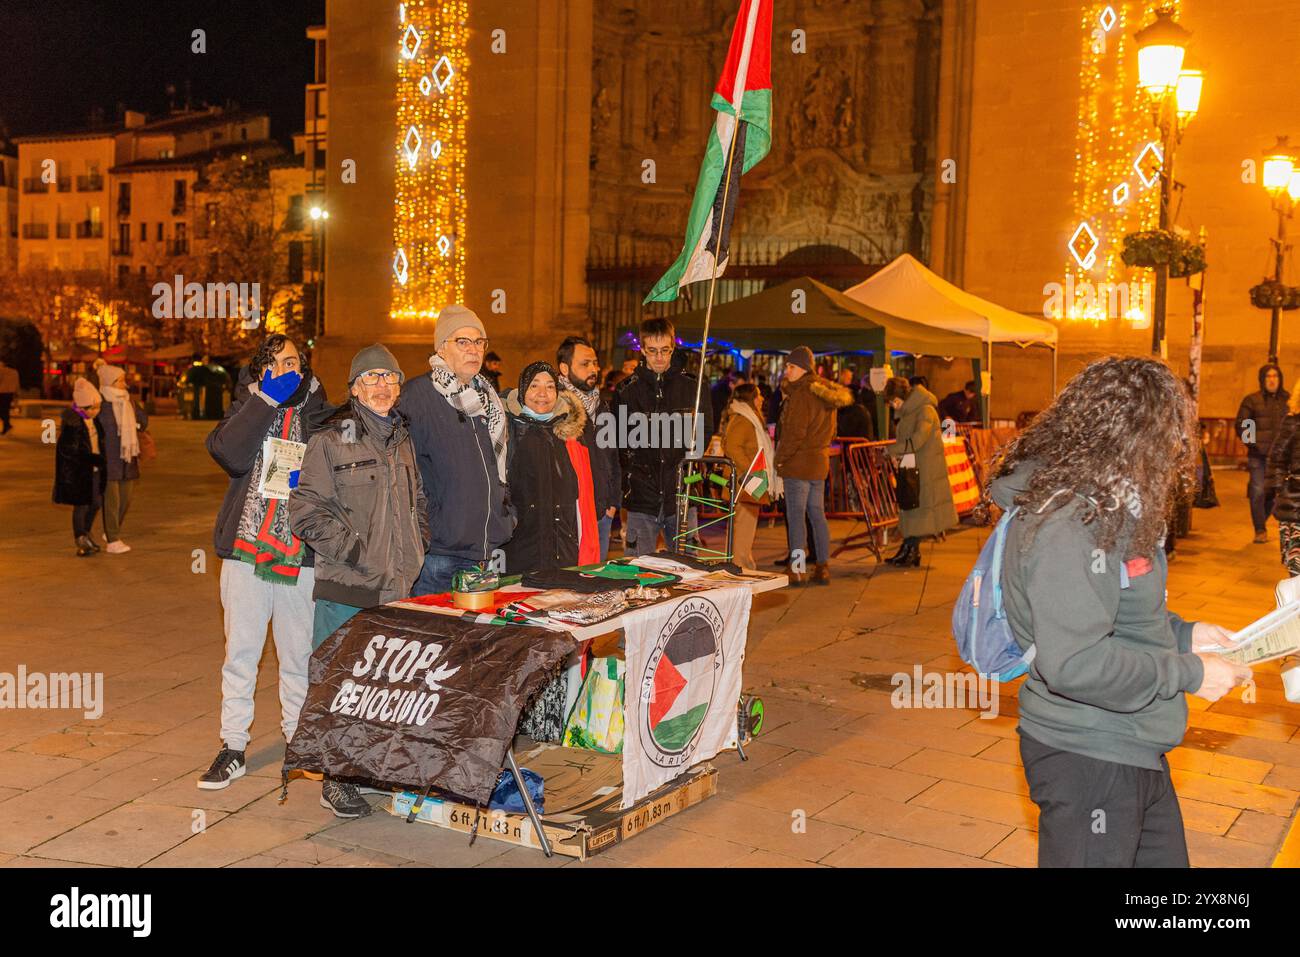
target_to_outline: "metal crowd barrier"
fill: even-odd
[[[844,449],[842,458],[846,465],[851,485],[862,507],[854,516],[864,521],[867,527],[865,531],[850,535],[832,552],[832,558],[849,548],[865,546],[871,550],[878,560],[883,560],[883,550],[888,530],[898,525],[898,507],[895,492],[894,463],[884,450],[893,443],[889,440],[851,442]]]

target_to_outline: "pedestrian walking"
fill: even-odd
[[[712,420],[709,389],[699,389],[699,427],[692,415],[695,409],[697,378],[685,372],[686,355],[676,348],[675,327],[667,318],[646,318],[640,325],[642,357],[634,372],[619,385],[613,408],[621,425],[628,422],[628,434],[618,437],[623,477],[623,506],[628,510],[624,532],[626,556],[654,554],[661,531],[668,551],[677,549],[677,471],[689,448]],[[670,416],[678,417],[683,428],[669,432],[681,442],[650,441],[652,431]],[[704,452],[702,440],[695,454]]]
[[[102,424],[105,437],[106,479],[103,512],[105,551],[110,554],[123,554],[131,550],[122,539],[121,530],[132,501],[136,485],[140,477],[141,431],[148,429],[148,415],[127,391],[124,369],[100,361],[96,367],[102,404],[98,417]]]
[[[920,542],[922,538],[941,534],[958,522],[946,465],[942,433],[935,396],[923,386],[895,376],[887,381],[884,394],[887,404],[897,415],[895,440],[885,451],[898,460],[900,469],[917,469],[916,504],[909,507],[899,500],[899,530],[904,539],[899,551],[885,561],[903,567],[920,566]],[[907,478],[899,477],[900,499]]]
[[[11,419],[11,409],[13,401],[19,390],[20,386],[19,376],[17,370],[7,365],[4,361],[0,359],[0,435],[6,434],[12,430]]]
[[[617,443],[607,441],[602,445],[599,439],[599,426],[611,412],[600,388],[600,367],[597,355],[589,340],[583,337],[569,336],[557,348],[557,367],[561,389],[572,393],[581,401],[587,420],[581,440],[588,450],[595,488],[595,505],[599,537],[599,561],[606,561],[613,520],[618,514],[622,480]]]
[[[517,574],[599,562],[599,532],[596,520],[595,491],[590,454],[582,439],[587,422],[585,410],[576,393],[558,388],[559,373],[547,362],[540,361],[529,364],[520,375],[518,389],[508,392],[505,403],[510,425],[507,467],[508,489],[519,519],[511,540],[504,546],[507,572]]]
[[[282,732],[286,742],[292,738],[306,694],[314,614],[315,554],[297,533],[288,502],[296,495],[297,475],[292,470],[282,483],[266,477],[288,449],[302,452],[309,437],[330,410],[324,389],[313,374],[309,362],[289,337],[276,333],[265,338],[240,374],[229,410],[205,440],[208,453],[230,478],[214,527],[214,551],[221,560],[220,593],[224,613],[225,655],[222,668],[221,750],[198,782],[199,789],[221,790],[246,773],[246,750],[253,720],[258,668],[270,626],[276,649]]]
[[[1184,621],[1166,606],[1167,565],[1162,546],[1170,497],[1193,466],[1194,442],[1192,407],[1180,382],[1159,359],[1113,356],[1089,364],[1010,446],[995,469],[990,498],[1003,509],[1018,508],[1006,533],[1000,583],[1007,619],[1019,648],[1036,651],[1018,697],[1020,753],[1032,800],[1039,806],[1039,867],[1188,867],[1183,819],[1166,754],[1185,737],[1188,693],[1212,702],[1250,678],[1250,670],[1204,649],[1229,643],[1227,630],[1209,623]]]
[[[777,432],[775,471],[782,478],[786,503],[787,534],[790,556],[807,555],[806,517],[811,524],[816,560],[810,581],[819,585],[829,585],[829,528],[825,515],[825,488],[829,470],[829,447],[836,434],[836,410],[852,405],[852,393],[846,388],[815,373],[813,353],[807,346],[799,346],[787,356],[781,390],[783,397]],[[798,571],[792,560],[790,576],[793,585],[805,585],[810,579],[807,572]]]
[[[103,503],[106,471],[104,427],[97,417],[103,401],[97,389],[87,379],[79,378],[74,385],[72,405],[61,412],[61,425],[56,444],[53,503],[73,506],[72,523],[77,557],[91,557],[100,551],[92,537],[94,520]]]
[[[1272,443],[1286,414],[1290,395],[1283,387],[1283,375],[1279,366],[1267,362],[1258,371],[1259,390],[1244,397],[1239,407],[1235,422],[1236,432],[1247,449],[1247,465],[1249,476],[1247,490],[1256,543],[1267,543],[1267,519],[1273,510],[1275,493],[1266,480],[1267,462]]]
[[[737,484],[737,498],[733,511],[733,561],[743,569],[757,569],[752,552],[761,507],[781,497],[783,493],[783,481],[774,468],[776,457],[763,415],[763,398],[757,386],[750,381],[736,386],[720,424],[724,454],[732,460],[740,484],[748,476],[756,480],[750,492]]]
[[[312,642],[313,650],[361,610],[408,597],[422,568],[429,535],[425,494],[405,415],[395,409],[404,377],[395,358],[385,346],[376,343],[357,352],[349,369],[350,400],[335,411],[308,440],[296,491],[290,499],[290,514],[295,530],[316,553],[315,602]],[[371,809],[354,784],[325,778],[320,803],[342,819],[367,815]]]
[[[1288,399],[1288,414],[1283,418],[1267,459],[1265,479],[1268,491],[1274,498],[1272,514],[1279,524],[1279,537],[1282,563],[1292,577],[1300,575],[1300,390]]]
[[[449,592],[455,572],[486,564],[513,533],[515,516],[506,492],[507,417],[498,393],[481,371],[488,340],[484,324],[469,307],[452,303],[439,312],[434,335],[436,353],[429,358],[430,372],[403,385],[400,410],[406,415],[427,499],[427,523],[431,531],[428,549],[414,594]]]

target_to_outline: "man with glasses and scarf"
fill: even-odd
[[[506,487],[507,418],[500,397],[481,371],[489,342],[482,322],[469,307],[452,303],[439,312],[434,335],[435,352],[429,359],[430,373],[415,378],[402,390],[401,409],[408,417],[428,505],[429,545],[413,595],[449,592],[455,572],[491,562],[494,552],[512,537],[516,517],[509,502]]]
[[[659,531],[663,531],[667,550],[675,549],[677,469],[698,432],[703,439],[703,429],[693,429],[690,414],[695,408],[697,379],[684,373],[686,354],[676,349],[674,325],[666,318],[646,318],[640,325],[642,360],[635,372],[619,385],[614,404],[619,423],[629,422],[628,435],[619,438],[620,457],[623,471],[623,504],[628,510],[625,553],[630,556],[655,553]],[[630,439],[638,434],[649,438],[652,432],[659,431],[663,415],[684,415],[682,430],[671,429],[668,434],[681,436],[682,442],[671,448],[669,443],[646,441],[632,446]],[[712,422],[709,389],[701,389],[699,397],[700,422]],[[646,424],[640,430],[633,425],[638,419]]]

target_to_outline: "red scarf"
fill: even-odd
[[[578,439],[567,439],[565,443],[569,458],[578,481],[579,495],[577,503],[579,516],[579,565],[595,563],[600,561],[598,532],[594,496],[594,485],[592,477],[589,451]]]

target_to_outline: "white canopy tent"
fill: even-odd
[[[1018,313],[967,292],[943,279],[909,254],[903,254],[868,279],[845,291],[846,296],[881,311],[915,322],[977,337],[986,342],[988,354],[987,370],[992,377],[992,344],[997,343],[1014,343],[1024,348],[1039,343],[1053,350],[1053,393],[1056,389],[1058,329],[1050,322]]]

